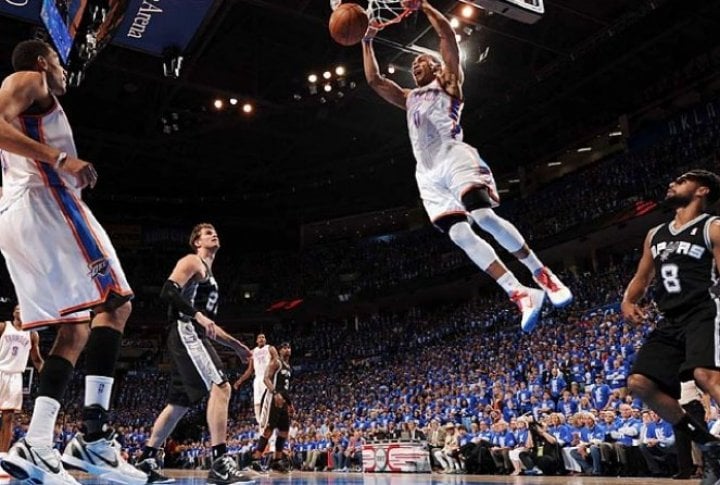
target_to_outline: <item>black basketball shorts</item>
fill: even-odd
[[[188,407],[196,403],[208,394],[213,384],[222,385],[228,381],[222,368],[222,363],[215,349],[207,337],[200,338],[193,323],[179,320],[171,325],[168,338],[168,347],[171,358],[171,385],[168,399],[168,403]]]
[[[676,398],[680,398],[680,381],[691,380],[693,368],[720,368],[720,302],[710,299],[696,306],[682,316],[674,318],[667,318],[650,334],[638,353],[632,369],[632,374],[641,374],[655,381],[663,391]]]

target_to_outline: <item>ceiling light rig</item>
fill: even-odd
[[[348,91],[357,89],[357,83],[348,78],[348,69],[343,65],[337,65],[320,71],[312,72],[307,75],[306,93],[299,92],[293,93],[293,100],[299,102],[305,100],[312,100],[321,104],[325,104],[332,100],[338,101],[346,97]]]

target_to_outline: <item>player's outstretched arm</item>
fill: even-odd
[[[650,242],[652,231],[646,237],[643,248],[643,253],[634,276],[628,285],[621,304],[621,308],[624,318],[633,323],[641,323],[647,316],[640,308],[637,303],[645,294],[654,276],[654,269],[653,260],[650,248]]]
[[[239,389],[243,382],[247,380],[252,374],[254,370],[254,360],[251,358],[249,358],[247,367],[245,371],[236,381],[233,385],[234,389]]]
[[[250,349],[220,327],[216,325],[216,332],[213,340],[225,346],[230,348],[242,359],[248,359],[252,362],[251,355],[252,355]]]
[[[373,39],[378,31],[371,26],[362,41],[363,61],[364,70],[366,79],[370,87],[384,99],[390,103],[402,109],[405,109],[405,103],[407,94],[409,90],[401,88],[398,84],[382,75],[374,52],[373,43]]]
[[[454,81],[460,86],[464,79],[464,74],[460,62],[460,50],[455,36],[455,32],[449,21],[441,12],[436,9],[426,0],[421,0],[420,8],[427,17],[440,40],[440,52],[447,76],[454,77]]]

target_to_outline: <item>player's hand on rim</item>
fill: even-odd
[[[81,189],[87,187],[94,188],[97,182],[98,174],[93,164],[72,156],[68,156],[58,165],[57,169],[71,174],[75,176],[78,182],[77,186]]]

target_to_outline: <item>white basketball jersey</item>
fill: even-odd
[[[2,164],[3,194],[0,200],[0,210],[6,208],[22,195],[28,187],[35,187],[64,186],[73,191],[79,198],[80,190],[75,187],[76,180],[73,175],[55,170],[50,164],[26,158],[0,149],[0,160]],[[34,140],[44,143],[65,152],[72,157],[77,156],[72,130],[70,126],[64,111],[56,99],[53,107],[42,115],[22,115],[13,121],[13,126]]]
[[[443,145],[449,142],[461,142],[463,138],[462,129],[459,123],[464,102],[449,95],[440,85],[437,78],[427,85],[414,89],[407,95],[406,105],[409,134],[414,154],[418,164],[418,168],[432,169],[439,160]]]
[[[6,373],[21,373],[25,370],[31,348],[31,332],[18,330],[13,326],[11,322],[6,322],[5,330],[0,338],[0,371]]]
[[[256,380],[263,380],[268,366],[271,358],[270,353],[270,345],[266,345],[261,348],[257,347],[252,350],[254,371]]]

